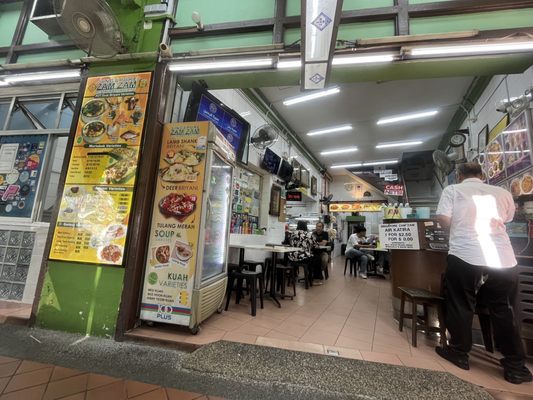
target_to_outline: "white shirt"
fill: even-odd
[[[444,189],[437,209],[437,215],[443,215],[451,218],[449,245],[449,254],[453,255],[470,264],[495,268],[507,268],[515,266],[517,262],[504,224],[513,220],[515,209],[514,201],[511,194],[503,188],[488,185],[476,178],[469,178],[458,184],[449,186]]]

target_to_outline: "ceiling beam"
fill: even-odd
[[[533,8],[533,0],[453,0],[451,1],[444,1],[432,3],[414,4],[409,6],[409,17],[428,17],[450,15],[496,11],[527,8]]]
[[[21,45],[26,31],[26,30],[30,17],[33,2],[30,0],[24,0],[23,4],[18,21],[16,26],[15,31],[12,37],[11,47],[7,53],[5,60],[5,64],[16,63],[18,56],[14,50],[14,46]]]

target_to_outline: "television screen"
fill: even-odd
[[[220,102],[220,101],[197,82],[193,82],[192,90],[189,97],[184,119],[185,122],[194,121],[208,121],[212,122],[233,147],[235,150],[237,160],[244,164],[248,164],[248,147],[250,128],[250,124],[235,111]]]
[[[261,165],[262,168],[266,170],[272,174],[277,174],[280,166],[281,160],[281,158],[269,148],[266,148]]]
[[[283,181],[288,182],[291,180],[293,172],[293,168],[291,164],[287,161],[283,160],[279,169],[278,175]]]

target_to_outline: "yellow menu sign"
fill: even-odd
[[[208,122],[168,124],[164,127],[158,177],[153,209],[145,277],[141,306],[141,319],[159,321],[183,325],[188,325],[191,314],[191,304],[198,247],[199,228],[206,160],[207,140],[210,127]]]
[[[121,265],[123,258],[138,161],[140,144],[142,137],[149,92],[151,72],[141,73],[93,77],[88,79],[78,121],[66,179],[50,252],[50,259],[114,265]]]

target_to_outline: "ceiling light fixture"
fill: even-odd
[[[432,110],[430,111],[420,112],[408,114],[389,117],[383,118],[377,121],[377,125],[382,125],[387,124],[404,121],[408,120],[424,118],[436,115],[438,112],[438,110]]]
[[[350,147],[348,148],[333,150],[324,151],[319,154],[323,155],[330,155],[346,153],[354,152],[358,151],[358,148],[356,147]]]
[[[381,63],[385,63],[394,61],[395,56],[391,54],[383,54],[381,55],[374,55],[352,56],[346,56],[342,57],[338,56],[333,58],[332,65],[347,65],[360,64]]]
[[[398,160],[385,160],[381,161],[364,162],[363,165],[364,166],[371,166],[382,165],[397,164],[398,162]]]
[[[375,146],[377,149],[386,148],[396,147],[411,146],[419,145],[423,143],[423,141],[419,140],[415,141],[395,142],[381,143]]]
[[[317,130],[309,131],[306,136],[311,136],[320,135],[328,133],[339,132],[352,130],[353,128],[351,124],[345,124],[347,125],[336,126],[338,127],[325,128]]]
[[[348,164],[343,164],[333,165],[329,168],[335,169],[340,168],[345,168],[360,167],[364,164],[361,163],[352,163]]]
[[[261,67],[271,67],[273,63],[273,58],[259,58],[257,59],[223,60],[199,62],[187,62],[173,63],[169,64],[169,70],[172,71],[186,72],[197,71],[221,70],[236,69],[249,69]]]
[[[516,133],[526,132],[529,130],[525,129],[520,129],[516,130],[506,130],[501,133],[507,134]]]
[[[288,106],[303,102],[309,101],[328,96],[339,93],[341,88],[335,87],[330,89],[320,91],[305,95],[294,97],[283,101],[284,106]]]
[[[10,84],[1,80],[0,81],[0,86],[7,86]]]
[[[477,44],[451,45],[440,46],[420,47],[408,48],[404,49],[413,56],[442,55],[480,54],[487,53],[499,53],[497,52],[506,53],[516,51],[533,51],[533,41],[522,42],[489,43]]]
[[[3,79],[5,83],[14,83],[47,80],[67,79],[72,78],[79,78],[81,73],[80,70],[74,69],[72,70],[53,71],[47,72],[41,72],[21,74],[9,75],[4,76]]]
[[[244,111],[246,112],[242,112],[239,114],[241,117],[245,117],[251,115],[251,112],[249,111]]]
[[[301,66],[301,60],[279,60],[276,66],[278,70],[279,69],[299,69]]]

